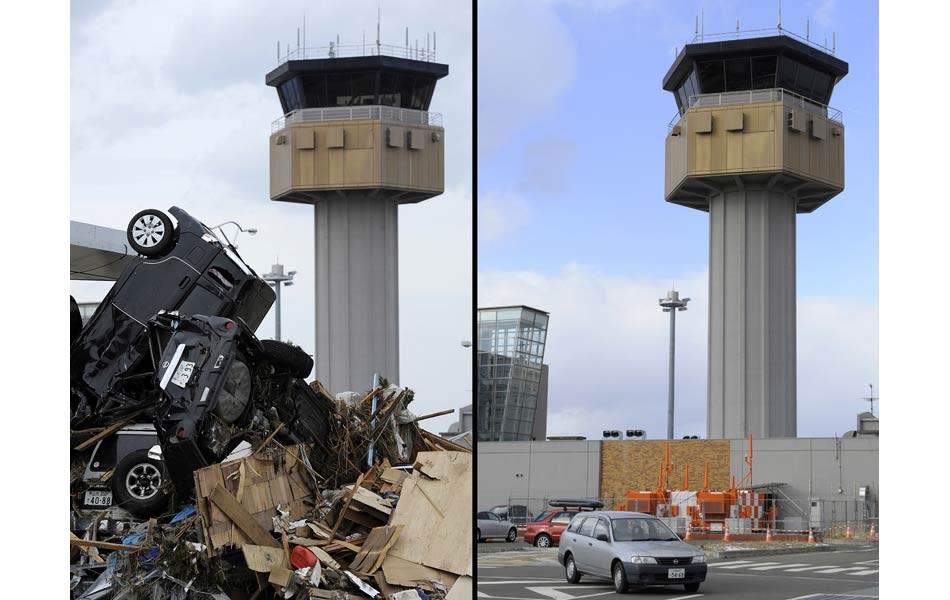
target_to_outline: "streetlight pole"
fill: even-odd
[[[293,278],[297,271],[290,271],[284,274],[284,265],[277,263],[272,266],[271,272],[261,276],[264,280],[274,287],[276,296],[275,331],[275,340],[281,341],[281,287],[293,285]]]
[[[659,299],[659,303],[664,312],[670,312],[670,335],[669,366],[669,384],[667,440],[668,439],[672,440],[674,435],[674,377],[675,355],[675,315],[677,311],[685,311],[689,298],[680,299],[677,291],[673,290],[668,292],[667,298]]]

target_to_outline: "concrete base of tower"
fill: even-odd
[[[315,204],[315,351],[316,377],[333,393],[345,391],[365,392],[372,388],[374,372],[394,383],[399,381],[398,300],[398,200],[360,192],[344,192],[333,198],[321,200]]]
[[[783,191],[744,188],[740,179],[736,186],[709,196],[710,228],[708,397],[707,437],[715,439],[786,437],[795,437],[797,430],[796,387],[795,198]]]

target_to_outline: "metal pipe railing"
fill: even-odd
[[[379,44],[375,43],[353,44],[343,45],[331,43],[327,46],[315,47],[299,47],[278,56],[278,64],[293,60],[301,60],[369,56],[388,56],[430,62],[436,61],[436,50],[409,46],[400,46],[388,44]]]
[[[825,117],[833,121],[843,124],[843,116],[841,110],[821,104],[783,88],[764,89],[693,95],[689,97],[687,110],[696,107],[720,106],[724,105],[781,102],[787,105],[800,108],[805,111]],[[671,130],[684,114],[685,110],[676,114],[667,126]]]
[[[272,122],[272,133],[296,123],[337,121],[346,120],[380,120],[414,125],[443,127],[442,113],[415,110],[388,106],[373,105],[369,106],[310,108],[295,110],[279,118]]]

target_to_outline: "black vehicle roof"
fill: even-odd
[[[598,500],[584,499],[556,499],[548,502],[548,505],[552,507],[563,508],[577,508],[598,509],[603,507],[604,503]]]

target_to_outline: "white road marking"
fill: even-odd
[[[708,565],[712,567],[714,566],[716,567],[728,565],[749,564],[754,561],[745,561],[739,560],[741,561],[734,561],[718,563],[711,563]]]
[[[816,571],[816,573],[826,574],[843,572],[844,571],[860,570],[864,570],[864,567],[845,567],[843,568],[832,568],[824,570]]]
[[[479,580],[477,586],[486,585],[509,584],[522,584],[545,583],[549,583],[552,581],[564,581],[560,579],[538,579],[534,580],[513,580],[491,581],[487,581]]]
[[[814,566],[799,568],[788,569],[788,572],[799,572],[812,570],[823,569],[836,568],[836,565],[820,565],[818,566]]]
[[[818,593],[814,594],[811,594],[803,596],[799,596],[787,600],[804,600],[810,598],[819,597],[817,596],[827,595],[825,594]]]
[[[779,569],[783,569],[789,567],[797,567],[806,566],[807,563],[796,563],[791,564],[780,564],[768,566],[764,566],[754,567],[750,570],[759,571],[763,571]]]
[[[696,598],[701,597],[704,595],[702,594],[696,594],[694,595],[682,596],[674,598],[668,599],[669,600],[686,600],[692,598]]]
[[[538,594],[552,599],[553,600],[572,600],[574,596],[560,591],[555,587],[527,587],[526,589]]]
[[[754,563],[742,565],[734,565],[719,567],[722,569],[734,569],[743,568],[750,567],[748,568],[755,567],[760,567],[770,565],[778,565],[782,563],[770,562],[765,562],[763,563]]]
[[[849,574],[853,575],[869,575],[874,574],[879,572],[879,570],[877,569],[869,569],[867,570],[859,571],[852,573]]]

